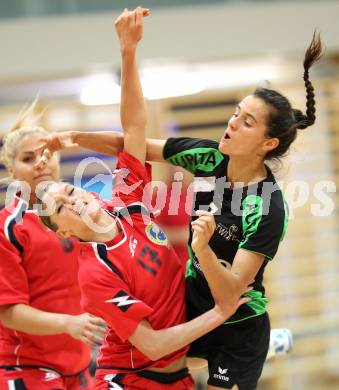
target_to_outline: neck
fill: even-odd
[[[244,158],[230,157],[227,169],[227,177],[228,181],[232,183],[233,187],[241,187],[250,183],[258,182],[262,180],[267,177],[267,171],[263,161],[261,160],[254,161],[245,159]]]
[[[37,204],[37,200],[36,196],[31,196],[29,200],[29,208],[33,208],[33,205],[36,204]]]
[[[102,243],[110,241],[116,237],[120,231],[120,229],[116,222],[116,218],[113,217],[104,210],[100,213],[100,217],[96,224],[97,229],[92,229],[93,234],[90,241],[99,242],[97,243]]]

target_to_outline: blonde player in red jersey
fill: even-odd
[[[89,389],[90,377],[87,369],[90,362],[90,347],[84,343],[91,344],[95,341],[100,342],[102,335],[102,320],[84,312],[80,306],[80,290],[78,284],[78,242],[73,239],[60,239],[52,232],[41,224],[37,215],[31,207],[35,202],[35,188],[43,180],[57,180],[59,176],[59,161],[56,155],[51,158],[43,168],[35,166],[41,155],[39,137],[49,135],[44,129],[34,126],[24,125],[25,119],[33,109],[33,105],[26,113],[22,115],[13,129],[3,140],[2,159],[12,179],[21,181],[21,193],[17,193],[11,203],[0,212],[0,389],[13,389],[42,390],[53,389],[82,390]]]
[[[84,190],[64,183],[50,182],[41,195],[42,203],[50,209],[50,215],[41,217],[45,224],[64,238],[75,236],[82,240],[81,247],[79,280],[82,291],[82,304],[86,310],[104,319],[108,325],[108,331],[99,354],[94,389],[112,389],[187,390],[193,388],[193,382],[186,368],[185,357],[189,343],[219,325],[234,312],[240,304],[247,302],[248,298],[225,301],[192,321],[186,323],[185,296],[185,284],[182,266],[166,236],[156,224],[148,210],[147,196],[150,191],[151,175],[150,165],[145,164],[146,150],[145,133],[147,117],[135,59],[136,46],[142,35],[144,16],[148,15],[148,9],[137,8],[134,12],[125,11],[116,21],[116,29],[120,39],[122,58],[122,78],[121,119],[124,132],[124,151],[120,154],[115,174],[114,197],[112,203],[103,202]]]

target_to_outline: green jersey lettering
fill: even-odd
[[[194,173],[198,170],[205,172],[211,172],[224,160],[224,156],[216,149],[212,148],[196,148],[181,152],[180,152],[168,158],[171,164],[183,167],[192,173]]]

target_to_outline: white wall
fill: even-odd
[[[156,9],[147,22],[145,38],[140,51],[140,59],[157,58],[189,58],[194,60],[228,58],[235,56],[257,55],[261,53],[292,52],[303,50],[310,40],[314,26],[321,31],[328,50],[339,50],[339,1],[329,1],[324,0],[317,2],[265,3],[255,4],[223,5],[203,7],[196,6],[177,9]],[[119,64],[118,45],[113,30],[113,21],[117,14],[97,14],[93,15],[58,17],[39,19],[25,19],[0,22],[0,51],[1,55],[0,82],[14,80],[18,78],[45,77],[61,74],[73,74],[87,69],[94,63],[108,63],[115,66]]]

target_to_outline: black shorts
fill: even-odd
[[[237,323],[220,326],[208,334],[197,340],[191,345],[188,356],[205,358],[208,362],[209,377],[208,382],[209,385],[230,389],[236,384],[240,390],[254,390],[260,377],[267,354],[269,346],[270,334],[270,322],[267,312],[265,314],[242,321]]]

